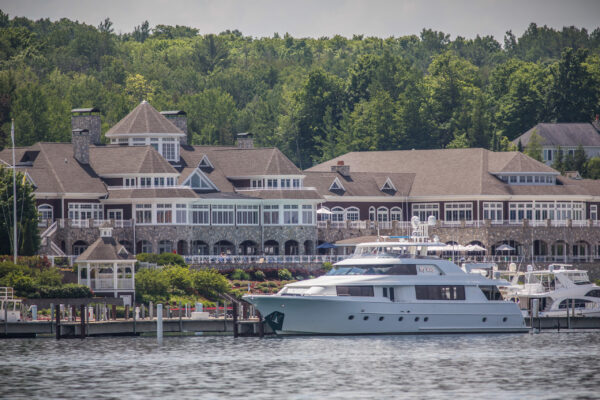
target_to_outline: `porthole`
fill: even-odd
[[[365,316],[364,315],[363,320],[365,320],[365,321],[369,319],[369,316]]]
[[[507,322],[507,317],[503,317],[502,321],[505,322]]]
[[[419,321],[419,317],[415,317],[414,321],[417,322]]]
[[[403,318],[401,315],[398,319],[399,322],[400,320],[400,323],[403,319]]]
[[[349,320],[353,320],[354,319],[354,315],[350,315],[348,318]]]
[[[424,322],[427,322],[428,321],[428,317],[425,317],[424,320]]]
[[[383,321],[384,319],[383,315],[382,317],[381,315],[379,318],[379,321]]]
[[[483,317],[482,319],[482,323],[483,321],[484,323],[487,321],[487,317]]]

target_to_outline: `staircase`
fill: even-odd
[[[57,244],[53,241],[52,236],[56,233],[58,226],[58,222],[54,221],[47,229],[40,234],[41,240],[41,244],[44,249],[40,252],[50,255],[61,256],[67,256]]]

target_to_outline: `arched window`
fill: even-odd
[[[352,221],[356,221],[360,220],[360,212],[358,208],[356,207],[350,207],[346,209],[346,219]]]
[[[45,224],[53,220],[53,208],[51,205],[47,204],[43,204],[38,207],[39,221],[40,224]]]
[[[375,221],[376,217],[375,207],[370,207],[369,210],[369,220],[371,221]]]
[[[343,208],[338,206],[339,207],[333,207],[331,211],[332,211],[332,213],[331,217],[332,222],[340,222],[344,221],[344,210]]]
[[[380,222],[385,222],[389,221],[389,217],[388,210],[386,207],[379,207],[377,210],[377,221]]]
[[[393,207],[390,212],[391,214],[391,221],[401,221],[403,220],[402,213],[402,209],[398,207]]]
[[[171,241],[167,240],[161,240],[159,243],[158,249],[158,253],[160,254],[165,253],[171,253],[173,249],[173,245]]]

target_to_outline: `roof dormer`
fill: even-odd
[[[336,177],[335,177],[329,188],[329,191],[333,191],[334,192],[336,191],[341,192],[339,191],[345,192],[345,189],[340,180]]]
[[[395,186],[389,177],[388,176],[385,182],[380,189],[383,192],[396,192],[397,190]]]
[[[199,168],[203,170],[210,171],[214,170],[214,167],[208,158],[207,155],[204,155],[198,165],[198,169]]]

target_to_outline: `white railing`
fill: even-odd
[[[60,219],[56,221],[58,227],[63,228],[67,227],[76,228],[88,228],[92,227],[96,228],[101,227],[105,225],[116,228],[133,227],[133,220],[121,220],[87,219],[83,219],[79,220],[75,219]]]
[[[335,263],[349,257],[349,255],[287,255],[265,256],[229,256],[207,255],[194,255],[190,256],[184,256],[186,263],[191,264],[274,264],[297,263],[317,263],[321,264],[325,262]]]
[[[85,219],[86,220],[76,220],[72,219],[70,220],[69,221],[69,225],[70,227],[79,228],[88,228],[89,226],[89,220]]]
[[[79,256],[69,255],[64,255],[66,256],[58,255],[57,256],[51,255],[47,255],[48,260],[50,261],[52,266],[59,265],[63,265],[65,264],[69,266],[73,266],[75,259]]]
[[[316,190],[316,188],[314,187],[261,187],[236,187],[235,190],[238,191],[265,191],[286,190],[284,191],[291,190]]]
[[[377,224],[377,225],[379,228],[380,229],[392,229],[392,221],[379,221]]]
[[[40,237],[45,238],[52,235],[57,229],[57,221],[54,221],[45,231],[41,233]],[[45,220],[48,221],[50,220]]]
[[[367,221],[350,221],[350,228],[353,229],[366,229],[367,227]]]
[[[346,221],[330,221],[330,227],[336,229],[341,229],[346,228],[347,224]]]
[[[58,256],[62,256],[62,257],[66,256],[66,255],[58,245],[51,239],[47,238],[47,240],[51,240],[49,241],[51,250],[57,254]]]
[[[117,279],[117,284],[115,288],[115,281],[111,278],[97,278],[90,280],[90,287],[94,290],[104,290],[127,289],[133,289],[134,284],[132,278],[125,278]],[[82,279],[81,284],[87,284],[87,279]]]

